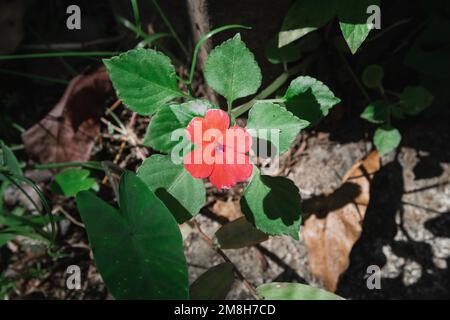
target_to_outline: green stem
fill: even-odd
[[[2,69],[0,69],[0,73],[6,74],[14,76],[23,77],[35,80],[44,81],[61,84],[68,85],[69,81],[63,79],[59,79],[50,77],[43,76],[32,74],[24,73],[15,71],[11,71]]]
[[[84,167],[84,168],[96,170],[103,171],[103,168],[100,162],[94,161],[90,161],[88,162],[67,162],[55,163],[41,164],[37,164],[32,166],[33,169],[43,170],[54,169],[70,167]]]
[[[199,50],[204,43],[210,38],[220,32],[231,29],[240,28],[247,29],[251,29],[251,27],[246,26],[237,24],[234,24],[230,25],[226,25],[215,29],[207,33],[200,38],[196,45],[193,53],[192,62],[189,75],[188,84],[192,83],[197,63],[198,53]]]
[[[0,61],[11,60],[33,59],[46,58],[69,57],[87,57],[110,56],[117,55],[119,52],[98,52],[94,51],[90,52],[80,52],[68,51],[66,52],[58,52],[40,53],[28,54],[6,55],[0,56]]]
[[[131,3],[135,20],[135,25],[137,29],[137,30],[142,31],[141,25],[141,21],[140,16],[139,9],[138,5],[137,0],[131,0]]]

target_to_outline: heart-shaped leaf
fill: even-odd
[[[256,289],[258,293],[263,299],[270,300],[344,300],[343,298],[337,295],[321,289],[312,287],[308,285],[297,283],[279,283],[275,282],[261,285]]]
[[[77,203],[82,219],[85,224],[97,268],[111,293],[118,299],[188,299],[188,284],[187,265],[183,250],[182,238],[178,225],[170,212],[145,184],[141,179],[131,172],[125,172],[121,177],[119,189],[120,199],[120,211],[114,208],[89,191],[81,191],[76,197]]]
[[[137,174],[146,184],[164,203],[168,209],[172,212],[178,223],[182,223],[190,219],[199,212],[200,209],[205,205],[206,195],[204,184],[202,180],[193,178],[184,168],[183,164],[174,164],[169,156],[153,155],[146,159],[138,169]]]
[[[204,73],[207,84],[226,99],[229,106],[234,100],[256,93],[261,84],[262,77],[260,68],[255,60],[254,56],[241,39],[238,33],[236,36],[224,42],[212,50],[209,54],[205,63]]]
[[[401,134],[397,129],[392,127],[388,125],[384,125],[376,130],[374,136],[374,144],[379,152],[381,156],[385,155],[393,150],[398,147],[401,141]]]
[[[119,98],[132,110],[139,114],[144,115],[152,114],[165,104],[178,97],[184,96],[178,88],[175,69],[167,56],[155,50],[139,48],[129,51],[112,58],[103,60],[107,68],[111,80]]]
[[[78,192],[91,189],[98,192],[98,185],[95,179],[89,177],[91,171],[83,169],[67,169],[56,175],[52,187],[53,191],[61,194],[65,196],[75,196]]]
[[[365,68],[362,75],[362,80],[365,86],[369,88],[376,88],[381,87],[383,78],[384,76],[384,70],[380,65],[374,64],[375,65],[370,65]]]
[[[237,249],[257,244],[266,241],[268,238],[267,234],[264,233],[255,228],[244,216],[226,224],[219,229],[215,234],[216,241],[220,248],[225,249]]]
[[[224,300],[226,297],[232,286],[234,279],[233,264],[226,262],[211,268],[200,276],[190,287],[190,298],[193,300]]]

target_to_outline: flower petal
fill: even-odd
[[[246,153],[250,150],[252,143],[252,136],[248,133],[246,129],[238,126],[234,126],[228,129],[227,129],[224,137],[223,144],[225,146],[233,149],[237,152],[242,153]]]
[[[193,150],[184,157],[184,166],[187,171],[195,178],[201,179],[206,178],[210,176],[214,167],[213,161],[205,161],[203,154],[203,148]]]
[[[223,152],[216,152],[216,162],[209,178],[211,183],[218,189],[231,188],[238,182],[247,180],[252,175],[253,166],[248,156],[244,154],[234,152],[231,148],[224,148]]]
[[[204,124],[205,118],[195,117],[190,121],[186,129],[186,135],[190,142],[191,142],[197,145],[201,145],[201,141],[203,140],[203,134],[205,123]]]
[[[216,129],[225,134],[226,128],[227,130],[230,124],[230,119],[227,113],[224,111],[220,109],[210,109],[212,110],[208,110],[205,116],[205,128],[204,130],[212,129]]]

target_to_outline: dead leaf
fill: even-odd
[[[81,162],[89,160],[95,138],[100,134],[100,124],[99,119],[105,108],[105,103],[107,99],[113,91],[108,75],[105,68],[101,67],[93,73],[88,75],[81,75],[74,78],[70,83],[61,99],[45,118],[33,126],[22,135],[22,139],[27,152],[31,156],[38,158],[41,163],[78,161]]]
[[[217,200],[214,204],[211,210],[214,213],[219,216],[225,217],[226,218],[230,221],[236,220],[238,218],[242,216],[243,216],[240,206],[239,201],[227,200],[229,201]]]
[[[314,276],[321,280],[328,291],[335,292],[340,275],[349,267],[349,255],[352,248],[361,235],[363,222],[370,197],[370,188],[373,176],[380,169],[380,159],[377,151],[373,151],[364,159],[356,163],[347,173],[343,179],[343,184],[331,194],[315,197],[304,202],[304,211],[309,215],[302,230],[302,235],[308,250],[308,260],[310,269]]]

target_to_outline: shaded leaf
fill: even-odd
[[[419,86],[407,86],[401,94],[402,110],[405,114],[412,115],[417,115],[432,104],[434,98],[428,90],[423,87]]]
[[[300,59],[302,55],[298,44],[294,44],[292,43],[288,45],[284,46],[280,48],[278,46],[278,34],[270,39],[267,43],[265,47],[265,54],[269,62],[274,64],[287,63],[296,61]]]
[[[75,196],[78,192],[91,189],[98,192],[99,187],[95,179],[89,177],[91,171],[83,169],[67,169],[56,175],[52,187],[53,191],[61,194],[65,196]]]
[[[87,231],[90,244],[93,251],[96,266],[111,293],[118,299],[188,299],[188,280],[186,259],[184,255],[182,239],[178,225],[169,211],[145,184],[142,180],[130,172],[125,172],[121,177],[119,189],[120,197],[120,211],[114,208],[89,191],[81,191],[76,197],[79,210]]]
[[[380,65],[374,64],[375,65],[370,65],[365,68],[362,75],[362,80],[365,86],[369,88],[377,88],[381,86],[384,75],[384,70]]]
[[[155,193],[171,212],[176,219],[178,223],[182,223],[196,215],[205,204],[206,198],[206,191],[202,180],[193,178],[184,168],[183,164],[174,164],[169,156],[157,155],[153,155],[146,159],[138,169],[137,174],[151,190]]]
[[[389,120],[390,112],[390,107],[386,102],[381,100],[376,100],[378,101],[371,102],[364,110],[361,115],[361,118],[366,120],[372,123],[379,124],[384,123]]]
[[[258,293],[263,299],[270,300],[344,300],[343,298],[330,292],[317,288],[308,285],[297,283],[285,283],[275,282],[261,285],[256,289]]]
[[[308,216],[302,229],[302,235],[308,251],[308,261],[310,269],[313,275],[322,281],[326,289],[332,292],[335,292],[339,277],[349,266],[349,255],[353,246],[361,235],[364,218],[370,199],[370,189],[373,176],[380,168],[380,159],[377,151],[373,151],[364,159],[356,163],[343,178],[343,184],[333,193],[314,197],[304,201],[304,211]]]
[[[393,150],[398,147],[401,141],[401,135],[398,129],[392,127],[388,125],[384,125],[376,130],[374,136],[374,144],[382,157]]]
[[[250,246],[266,241],[269,237],[264,233],[255,228],[244,216],[239,218],[222,226],[215,234],[215,237],[218,245],[223,249],[237,249]]]
[[[19,162],[14,154],[11,149],[7,146],[0,139],[0,144],[2,152],[2,156],[0,158],[0,166],[4,166],[5,167],[13,174],[17,175],[22,176],[23,174],[20,163]],[[0,181],[4,179],[2,179],[2,174],[0,174]]]
[[[107,68],[110,77],[119,98],[133,111],[139,114],[144,115],[152,114],[160,108],[175,98],[183,96],[183,94],[178,88],[175,69],[169,58],[160,52],[150,49],[143,49],[141,48],[128,51],[110,59],[104,59],[103,61]]]
[[[190,287],[190,296],[191,300],[224,300],[231,288],[234,280],[233,264],[226,262],[221,264],[220,264],[213,267],[201,275],[194,282]]]

